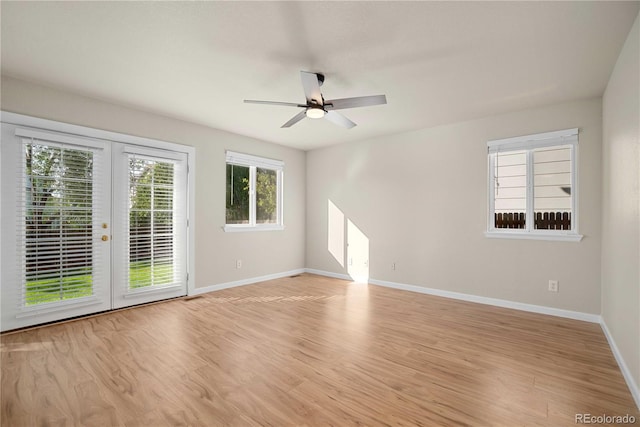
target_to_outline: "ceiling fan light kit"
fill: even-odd
[[[308,107],[306,110],[306,116],[309,118],[315,119],[322,118],[325,116],[325,111],[320,107]]]
[[[306,104],[300,104],[285,102],[272,101],[244,100],[245,103],[264,104],[270,105],[291,106],[305,109],[292,118],[281,127],[288,128],[306,117],[314,119],[325,118],[333,123],[348,129],[355,127],[356,123],[334,110],[377,105],[386,104],[386,95],[365,96],[330,100],[325,101],[320,89],[326,77],[323,74],[301,71],[301,78],[306,100]]]

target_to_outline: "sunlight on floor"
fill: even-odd
[[[345,300],[345,325],[350,334],[352,340],[358,340],[365,338],[369,328],[369,305],[370,301],[369,292],[369,285],[366,283],[360,283],[356,282],[349,285]]]
[[[39,351],[50,350],[54,348],[53,343],[49,341],[45,341],[41,342],[32,342],[2,343],[0,346],[0,352],[12,352],[35,351]]]
[[[220,297],[211,297],[206,299],[207,302],[220,304],[227,303],[241,304],[250,303],[294,302],[313,301],[324,300],[336,298],[344,298],[344,295],[291,295],[289,296],[273,296],[251,297]]]

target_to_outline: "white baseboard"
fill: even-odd
[[[561,309],[518,302],[474,295],[425,287],[385,281],[373,279],[369,279],[370,284],[421,293],[471,302],[536,313],[596,323],[600,323],[601,319],[600,315]]]
[[[189,295],[198,295],[219,290],[241,286],[271,280],[282,278],[304,273],[306,269],[297,269],[288,271],[277,273],[234,281],[204,287],[196,288]]]
[[[305,271],[307,273],[319,275],[334,278],[351,281],[353,281],[353,280],[349,275],[320,270],[306,268]]]
[[[640,411],[640,388],[633,377],[618,348],[603,318],[600,324],[611,349],[620,369],[638,408]]]
[[[437,289],[413,285],[380,280],[369,278],[369,284],[437,296],[483,304],[549,315],[596,323],[601,323],[601,316],[599,315],[555,308],[505,300]],[[306,268],[305,271],[308,273],[348,280],[352,280],[348,275]]]

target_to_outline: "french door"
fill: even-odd
[[[185,153],[162,150],[2,123],[2,153],[2,211],[1,328],[8,330],[187,294],[187,157]]]
[[[119,308],[136,304],[185,295],[187,278],[186,251],[187,224],[186,209],[187,180],[186,155],[182,153],[118,144],[114,149],[113,183],[114,223],[113,290],[113,308]]]

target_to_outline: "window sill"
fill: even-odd
[[[226,225],[222,227],[225,232],[245,232],[268,231],[281,231],[285,229],[284,225],[269,224],[269,225],[250,226],[244,225]]]
[[[521,232],[499,231],[487,231],[484,236],[488,238],[509,239],[538,240],[557,241],[580,242],[584,235],[573,233],[568,234],[535,232]]]

